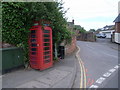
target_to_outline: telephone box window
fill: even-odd
[[[46,33],[50,33],[50,31],[49,30],[45,30],[42,32]]]
[[[31,42],[36,42],[36,39],[31,39]]]
[[[36,52],[33,52],[30,54],[35,55],[36,55]]]
[[[44,39],[44,42],[49,42],[51,40],[49,39]]]
[[[50,56],[44,56],[45,59],[50,58]]]
[[[50,54],[50,52],[44,52],[44,55]]]
[[[44,37],[50,37],[50,35],[46,34],[44,34]]]
[[[49,43],[44,43],[44,46],[49,46],[51,44]]]
[[[31,47],[36,47],[38,45],[36,44],[31,44]]]
[[[36,35],[31,35],[31,38],[36,38]]]
[[[31,30],[31,34],[36,33],[36,30]]]
[[[34,51],[38,50],[35,48],[30,49],[33,51]]]
[[[45,47],[44,50],[49,50],[49,47]]]

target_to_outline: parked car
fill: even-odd
[[[101,38],[106,38],[106,34],[100,33],[101,34],[96,34],[96,37]]]

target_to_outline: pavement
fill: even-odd
[[[2,76],[2,78],[0,78],[0,80],[2,79],[2,88],[72,88],[73,83],[75,78],[76,72],[76,63],[77,61],[75,55],[77,51],[76,49],[76,51],[69,55],[65,56],[65,59],[63,59],[59,61],[54,63],[53,67],[50,68],[42,71],[31,69],[22,69],[12,72],[6,74]]]

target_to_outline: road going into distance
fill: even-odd
[[[96,42],[92,42],[78,41],[77,42],[78,47],[80,48],[79,59],[79,61],[81,62],[77,63],[77,71],[76,78],[74,83],[73,88],[116,88],[120,87],[118,84],[118,81],[120,81],[118,77],[118,73],[120,73],[120,72],[118,72],[120,69],[120,64],[118,60],[119,59],[118,56],[119,56],[118,53],[120,54],[120,51],[118,49],[118,44],[112,43],[111,44],[110,39],[97,39],[97,41]]]

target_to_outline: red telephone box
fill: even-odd
[[[35,22],[35,25],[31,27],[33,28],[30,29],[31,33],[30,31],[29,46],[29,54],[30,64],[31,68],[42,70],[43,70],[52,66],[53,64],[52,48],[52,31],[51,27],[49,27],[47,23],[43,24],[46,26],[42,27],[42,26],[39,22]]]

